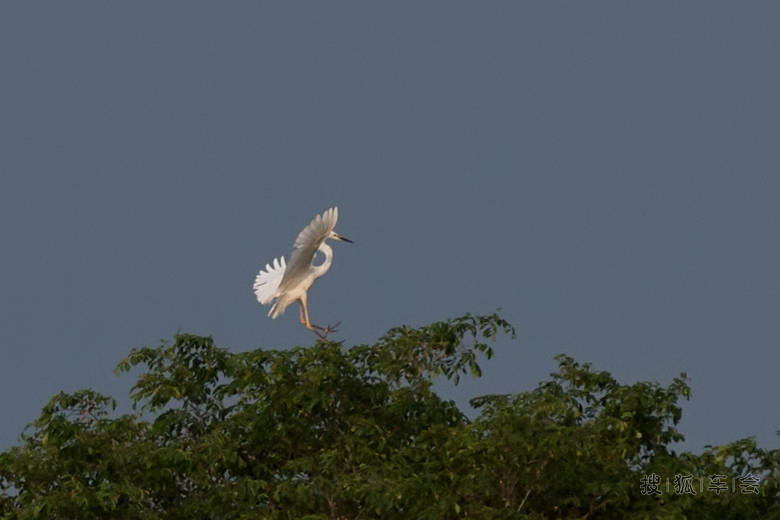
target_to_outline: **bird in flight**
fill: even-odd
[[[266,305],[276,299],[268,314],[273,319],[282,314],[288,306],[297,300],[299,304],[300,322],[323,338],[329,333],[336,329],[331,327],[325,328],[310,324],[307,303],[307,292],[316,279],[324,275],[331,267],[333,255],[332,248],[324,241],[332,239],[353,243],[333,231],[338,219],[338,208],[334,207],[315,217],[308,226],[301,231],[295,241],[289,263],[286,264],[284,256],[274,260],[273,265],[268,264],[257,275],[253,286],[256,297],[261,304]],[[318,250],[326,256],[322,264],[315,266],[313,261]],[[317,331],[323,331],[325,336]]]

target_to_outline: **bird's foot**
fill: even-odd
[[[327,339],[328,334],[338,331],[337,327],[339,326],[341,322],[339,322],[332,326],[330,325],[324,328],[316,325],[311,324],[311,330],[319,337],[324,340],[328,340]]]

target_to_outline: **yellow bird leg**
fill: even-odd
[[[314,327],[310,324],[308,311],[306,298],[302,298],[301,301],[305,318],[305,325],[309,330],[313,330]]]
[[[319,337],[326,341],[328,333],[336,331],[335,327],[333,328],[330,327],[324,328],[310,323],[309,318],[307,300],[306,296],[300,299],[299,313],[302,312],[303,314],[301,321],[307,328],[315,333]]]

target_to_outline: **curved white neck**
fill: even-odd
[[[332,263],[333,252],[331,247],[323,241],[318,248],[325,256],[325,260],[321,265],[317,266],[312,265],[313,269],[313,274],[315,279],[320,277],[326,273],[329,269]]]

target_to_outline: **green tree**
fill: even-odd
[[[472,401],[480,415],[470,421],[452,401],[443,400],[433,391],[433,381],[444,378],[456,384],[462,374],[481,375],[477,356],[493,357],[489,344],[499,333],[514,334],[512,327],[498,316],[466,316],[416,329],[407,327],[393,328],[375,344],[346,347],[336,342],[318,341],[313,347],[231,353],[214,345],[211,338],[179,333],[172,344],[134,350],[119,364],[118,373],[144,368],[131,392],[135,413],[113,416],[114,400],[89,390],[54,396],[17,446],[0,454],[0,519],[182,519],[537,518],[780,518],[777,483],[778,451],[761,449],[750,439],[708,449],[701,455],[675,453],[669,446],[683,437],[676,428],[682,413],[677,403],[690,395],[684,374],[667,387],[652,383],[620,384],[609,374],[560,355],[558,371],[532,392],[481,397]],[[697,494],[667,491],[665,478],[690,475]],[[731,484],[749,473],[761,479],[755,493],[731,492]],[[698,488],[713,485],[707,476],[722,475],[730,490],[719,493]],[[652,492],[652,474],[660,477],[659,496]]]

